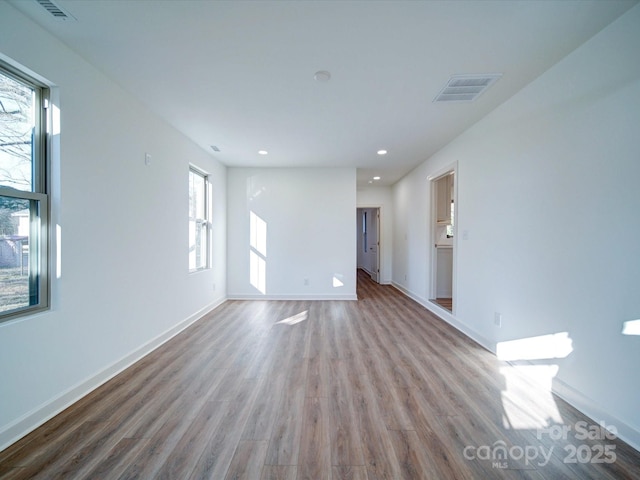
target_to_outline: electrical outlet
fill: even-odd
[[[308,278],[304,278],[303,283],[306,286],[310,285],[309,284],[309,280]]]
[[[502,323],[502,314],[498,312],[495,312],[494,315],[494,323],[497,327],[501,327]]]

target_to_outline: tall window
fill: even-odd
[[[33,79],[5,65],[0,62],[0,321],[46,308],[48,307],[48,206],[46,128],[46,106],[48,90]]]
[[[202,172],[190,166],[189,175],[189,271],[196,271],[210,267],[210,187],[208,176]]]

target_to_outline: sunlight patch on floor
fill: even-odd
[[[551,392],[552,381],[560,368],[556,365],[507,365],[499,369],[505,380],[505,387],[501,394],[504,413],[503,424],[506,429],[535,429],[544,428],[557,424],[564,423]]]
[[[300,323],[308,319],[308,309],[297,314],[287,318],[278,322],[276,322],[276,324],[280,324],[293,325]]]
[[[552,382],[560,370],[556,360],[568,357],[573,351],[573,343],[567,331],[557,333],[499,342],[496,347],[497,359],[509,362],[499,369],[505,380],[505,387],[501,394],[504,412],[503,423],[505,428],[534,430],[564,423],[552,394]]]

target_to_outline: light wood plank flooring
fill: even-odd
[[[10,479],[165,479],[442,479],[536,478],[599,479],[640,478],[640,453],[618,440],[581,440],[575,437],[578,426],[596,424],[521,374],[522,367],[508,366],[393,288],[376,284],[365,274],[359,275],[358,301],[230,301],[0,454],[0,477]],[[563,426],[570,429],[567,435],[559,435]]]

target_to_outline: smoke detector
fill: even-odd
[[[496,81],[501,78],[502,74],[480,74],[476,75],[455,75],[451,77],[445,86],[433,100],[435,102],[473,102]]]
[[[314,75],[314,79],[318,82],[323,83],[327,83],[331,79],[331,75],[330,72],[326,71],[317,71]]]

